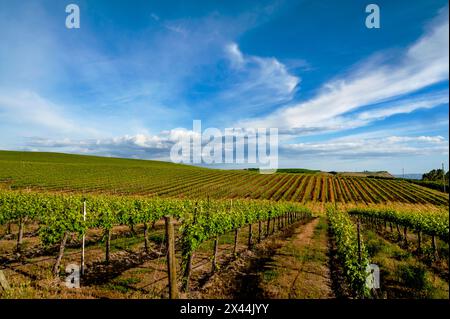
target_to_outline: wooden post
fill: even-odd
[[[85,269],[85,232],[83,232],[82,239],[82,244],[81,263],[81,267],[80,271],[81,275],[84,275]],[[84,201],[83,204],[83,221],[86,222],[86,201]]]
[[[106,243],[105,260],[108,265],[110,261],[110,252],[111,234],[111,229],[107,229],[106,232]]]
[[[408,227],[404,226],[404,243],[406,247],[408,245],[407,232],[407,228]]]
[[[213,259],[212,262],[212,273],[214,273],[217,269],[217,262],[218,246],[219,236],[216,236],[215,240],[214,241]]]
[[[24,226],[24,221],[22,217],[19,220],[19,228],[17,241],[17,245],[16,249],[17,253],[19,253],[21,252],[21,248],[23,240]]]
[[[8,281],[6,279],[2,270],[0,270],[0,288],[1,288],[6,291],[7,290],[11,289],[10,288]]]
[[[401,235],[399,226],[396,222],[396,227],[398,236],[398,240],[400,240],[402,236]]]
[[[132,236],[135,236],[136,234],[136,232],[134,228],[134,224],[132,221],[129,227],[130,227],[130,232]]]
[[[149,246],[148,233],[148,223],[146,222],[144,222],[144,248],[146,253],[148,254],[149,250]]]
[[[192,268],[193,253],[189,253],[187,256],[186,266],[185,267],[183,277],[183,290],[184,292],[188,292],[189,290],[190,276]]]
[[[421,251],[421,234],[420,229],[417,234],[418,240],[418,247],[417,251],[420,255]]]
[[[236,228],[235,231],[234,240],[233,255],[236,256],[237,252],[237,250],[238,236],[239,228]]]
[[[258,243],[262,242],[261,241],[262,225],[262,224],[261,220],[258,220]]]
[[[272,235],[275,231],[276,223],[276,219],[274,217],[272,225]]]
[[[432,235],[432,247],[433,255],[436,261],[438,258],[437,249],[436,240],[434,235]]]
[[[248,249],[251,249],[252,247],[252,225],[250,222],[249,226],[249,230],[248,245]]]
[[[59,251],[56,261],[53,268],[53,273],[56,277],[59,273],[59,269],[64,252],[65,247],[68,236],[68,232],[65,232],[62,239],[60,244]]]
[[[176,269],[175,246],[175,240],[173,222],[171,216],[165,216],[166,233],[167,247],[167,264],[168,268],[169,288],[169,299],[177,299],[178,297],[177,283],[176,274]]]
[[[269,236],[270,226],[270,216],[267,220],[266,235],[266,237]]]

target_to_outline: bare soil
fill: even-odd
[[[328,271],[327,246],[327,237],[325,228],[317,232],[315,231],[320,219],[315,219],[306,223],[298,222],[279,232],[275,235],[256,245],[253,250],[243,252],[240,256],[214,275],[199,289],[190,293],[189,298],[229,298],[233,299],[266,298],[328,298],[333,297],[330,277]],[[313,252],[311,256],[307,251]]]

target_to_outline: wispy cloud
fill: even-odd
[[[449,103],[448,91],[440,92],[423,95],[415,98],[410,98],[404,99],[398,102],[393,102],[388,104],[388,107],[382,107],[367,111],[360,112],[356,115],[357,119],[365,121],[369,121],[383,119],[390,116],[400,114],[405,114],[410,113],[419,109],[428,109],[433,108],[437,106]]]
[[[222,104],[228,105],[246,112],[261,113],[277,105],[291,101],[301,81],[300,77],[291,74],[286,66],[274,57],[263,57],[244,54],[236,43],[232,42],[225,46],[225,50],[226,56],[230,64],[231,69],[228,75],[230,84],[217,98]]]
[[[426,26],[422,36],[408,46],[394,49],[385,46],[384,40],[375,46],[381,51],[369,57],[353,51],[347,55],[359,63],[351,67],[333,52],[338,50],[323,50],[331,55],[317,58],[301,51],[301,43],[285,43],[289,37],[279,36],[290,26],[278,23],[289,10],[280,0],[256,7],[243,5],[244,11],[233,7],[222,10],[195,10],[195,14],[173,13],[166,16],[164,6],[147,8],[144,20],[128,25],[126,18],[115,25],[107,15],[114,11],[106,11],[100,24],[84,15],[83,28],[73,32],[68,31],[50,5],[36,1],[31,3],[14,2],[2,3],[0,13],[0,114],[0,147],[14,149],[25,147],[35,150],[52,150],[104,155],[166,159],[177,135],[192,134],[188,129],[169,130],[174,127],[191,127],[192,119],[201,119],[205,125],[217,127],[278,127],[281,134],[280,162],[308,158],[312,166],[321,157],[325,166],[330,165],[328,157],[352,159],[385,157],[391,160],[406,155],[436,158],[448,152],[448,124],[442,115],[446,112],[442,105],[448,104],[448,90],[441,85],[448,80],[448,7],[444,8],[436,19]],[[434,119],[416,119],[417,111],[435,108],[440,112]],[[320,64],[325,59],[336,59],[336,68],[346,72],[335,74]],[[272,39],[264,39],[264,30],[270,30]],[[314,30],[314,35],[320,42],[322,30]],[[345,139],[335,138],[347,135]]]
[[[68,132],[78,131],[82,128],[79,127],[63,113],[63,109],[34,92],[30,91],[4,92],[0,91],[0,113],[2,116],[2,121],[8,120],[10,123],[42,126],[46,128],[51,128]]]
[[[281,148],[280,152],[285,156],[300,156],[303,158],[313,157],[317,159],[325,158],[332,159],[357,159],[379,157],[389,158],[398,157],[404,157],[422,155],[427,156],[434,154],[448,155],[449,149],[448,140],[441,136],[391,136],[382,138],[357,138],[349,137],[341,139],[333,139],[325,142],[285,144]]]
[[[440,82],[448,80],[449,59],[448,42],[449,33],[448,18],[448,10],[442,10],[440,14],[428,27],[424,35],[417,41],[401,53],[398,58],[388,61],[381,53],[361,63],[347,74],[325,84],[314,98],[307,101],[281,108],[266,116],[239,122],[240,125],[254,127],[277,127],[281,129],[307,130],[321,128],[325,130],[332,129],[346,129],[348,125],[340,125],[340,118],[347,113],[378,103],[388,102]],[[402,109],[393,110],[385,112],[384,116],[388,116]],[[368,120],[367,114],[377,118],[376,113],[366,113],[366,120]]]

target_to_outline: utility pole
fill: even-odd
[[[443,183],[444,193],[446,192],[445,177],[444,163],[442,163],[442,171]]]

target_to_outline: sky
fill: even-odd
[[[448,170],[449,133],[449,33],[448,0],[388,1],[345,0],[341,1],[232,1],[117,1],[107,0],[85,1],[16,1],[0,0],[0,149],[61,152],[147,159],[168,160],[170,149],[180,134],[189,134],[195,120],[202,120],[202,128],[214,127],[279,128],[279,166],[343,171],[386,170],[394,174],[423,173],[444,164]],[[80,29],[66,29],[66,7],[71,2],[80,7]],[[371,2],[380,7],[380,28],[367,29],[365,8]]]

